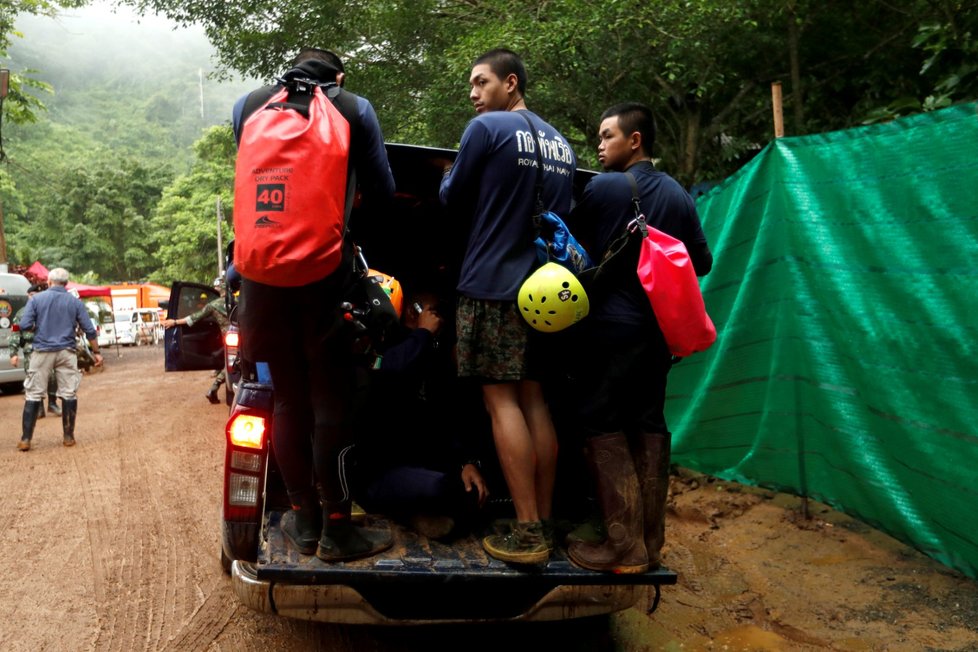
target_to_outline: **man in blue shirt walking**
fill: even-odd
[[[34,428],[43,403],[50,375],[57,374],[58,394],[62,399],[63,446],[75,445],[74,431],[77,409],[77,392],[81,377],[77,364],[76,345],[76,327],[80,327],[89,342],[98,367],[104,362],[99,350],[96,331],[84,305],[79,299],[67,292],[68,271],[57,267],[49,272],[49,289],[34,296],[27,305],[19,326],[25,331],[34,331],[34,348],[25,386],[26,398],[23,414],[22,436],[17,448],[22,451],[30,450]]]

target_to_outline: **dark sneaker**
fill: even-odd
[[[53,402],[49,402],[48,410],[47,411],[53,415],[61,416],[62,412],[60,408]],[[43,411],[40,412],[43,414]],[[39,416],[40,418],[40,413]]]
[[[76,442],[74,436],[70,434],[63,435],[63,446],[68,447],[74,446]]]
[[[218,396],[217,389],[212,388],[211,390],[207,392],[206,397],[211,404],[217,404],[221,401]]]
[[[297,517],[297,511],[291,509],[282,516],[281,523],[281,528],[284,535],[301,554],[310,555],[316,553],[320,530],[318,523],[300,523],[306,519]]]
[[[342,526],[328,525],[319,541],[319,545],[315,552],[318,558],[327,562],[333,562],[353,560],[374,555],[389,549],[392,545],[393,541],[390,530],[386,528],[366,528],[348,523]]]
[[[483,539],[483,547],[489,555],[502,561],[519,564],[542,564],[548,560],[550,553],[543,532],[541,521],[532,522],[514,522],[509,534],[496,534],[488,536]]]

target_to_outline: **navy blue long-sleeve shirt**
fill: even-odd
[[[84,304],[76,297],[68,293],[64,286],[54,285],[49,289],[34,296],[28,302],[20,324],[21,330],[35,330],[33,345],[34,351],[49,351],[74,350],[76,346],[76,338],[75,331],[76,325],[81,327],[88,340],[96,340],[97,333]]]
[[[457,158],[449,174],[442,180],[439,199],[456,215],[471,218],[468,239],[457,288],[462,295],[483,300],[515,300],[521,285],[536,264],[532,218],[534,211],[538,147],[544,164],[543,185],[544,208],[566,216],[573,200],[573,181],[576,164],[574,152],[558,131],[530,111],[494,111],[479,115],[470,122],[463,133]],[[521,112],[531,120],[536,133],[532,133]]]

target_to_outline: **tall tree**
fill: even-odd
[[[222,227],[224,233],[231,234],[235,145],[230,126],[211,127],[194,145],[195,160],[189,173],[177,177],[164,191],[153,219],[157,270],[151,279],[165,284],[179,279],[208,282],[215,277],[217,265],[217,231],[215,227],[217,200],[221,199],[224,220]]]
[[[349,60],[349,86],[374,100],[388,138],[442,146],[454,144],[471,111],[465,102],[467,70],[474,54],[503,44],[522,53],[530,70],[529,102],[575,141],[585,163],[593,164],[594,130],[600,110],[614,101],[637,100],[651,104],[659,116],[661,165],[686,183],[725,176],[771,137],[770,82],[785,81],[793,134],[854,126],[900,97],[921,95],[921,66],[929,55],[946,72],[934,89],[956,88],[955,100],[965,99],[974,73],[971,63],[976,0],[869,0],[860,4],[834,0],[777,0],[619,1],[549,0],[531,4],[516,0],[419,0],[410,4],[373,0],[287,3],[281,0],[251,0],[245,3],[212,3],[202,0],[118,0],[146,11],[158,11],[178,20],[203,24],[227,67],[268,78],[279,71],[302,44],[333,48]]]

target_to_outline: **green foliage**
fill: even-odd
[[[46,112],[34,114],[35,121],[6,125],[2,133],[7,165],[0,166],[0,198],[3,202],[8,261],[26,265],[36,260],[69,268],[74,276],[109,281],[135,281],[165,276],[159,251],[169,246],[170,227],[154,219],[156,206],[177,172],[189,173],[195,155],[194,144],[210,125],[228,122],[232,102],[254,82],[216,83],[206,76],[211,49],[199,31],[171,33],[169,27],[136,29],[124,21],[86,12],[59,23],[43,18],[20,15],[18,25],[28,37],[11,44],[11,63],[21,71],[35,68],[44,81]],[[201,278],[213,278],[216,254],[211,254],[211,270]],[[206,214],[213,215],[214,199]]]
[[[164,191],[153,220],[153,228],[157,236],[156,261],[158,267],[151,277],[153,281],[168,284],[175,280],[209,282],[215,275],[217,256],[217,226],[216,222],[217,200],[221,201],[223,217],[222,228],[225,245],[232,234],[232,219],[235,143],[230,126],[211,127],[194,145],[195,160],[189,173],[179,176]]]
[[[266,78],[280,72],[302,44],[335,49],[347,62],[349,88],[372,99],[389,140],[452,147],[472,113],[466,102],[468,70],[473,57],[492,47],[507,46],[523,54],[529,73],[528,104],[557,125],[572,141],[583,164],[596,165],[593,151],[598,115],[611,103],[635,99],[651,105],[658,115],[660,165],[686,183],[728,175],[771,138],[770,83],[783,82],[791,134],[851,127],[900,98],[914,98],[921,109],[974,97],[975,0],[911,0],[897,4],[876,0],[857,4],[841,0],[666,0],[661,2],[552,0],[530,3],[514,0],[420,0],[409,4],[374,0],[286,3],[279,0],[251,0],[239,3],[174,0],[119,0],[145,11],[159,11],[186,23],[202,24],[227,68]]]
[[[19,124],[36,122],[38,111],[44,110],[44,105],[30,89],[36,92],[51,92],[51,86],[33,77],[39,71],[28,69],[21,72],[10,71],[7,97],[0,101],[2,108],[0,119]],[[54,16],[59,8],[67,8],[81,6],[85,0],[60,0],[53,2],[46,0],[3,0],[0,4],[0,60],[7,60],[12,37],[23,37],[22,33],[14,29],[14,19],[23,14]]]
[[[116,159],[103,150],[101,154],[76,162],[74,166],[65,168],[57,178],[38,177],[47,186],[46,201],[30,196],[24,197],[20,210],[8,211],[11,217],[8,235],[12,250],[25,261],[31,258],[42,259],[48,264],[80,271],[88,270],[97,278],[116,281],[144,278],[156,265],[149,235],[149,219],[163,188],[172,174],[164,167],[151,168],[134,159]]]

